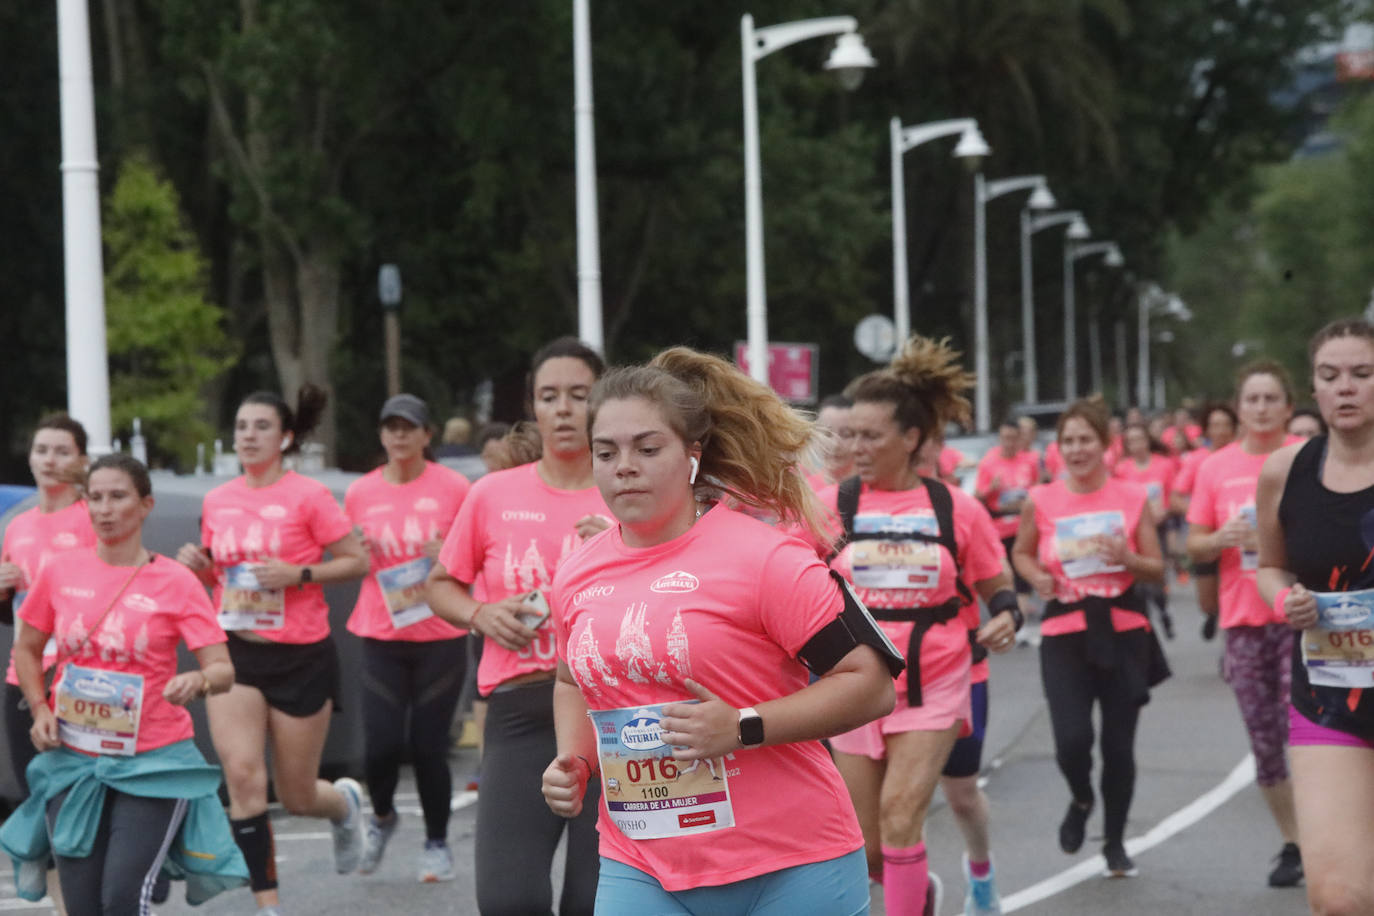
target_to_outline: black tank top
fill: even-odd
[[[1294,457],[1277,512],[1283,529],[1288,568],[1307,589],[1324,592],[1349,591],[1374,588],[1374,486],[1352,493],[1337,493],[1327,489],[1319,480],[1328,438],[1322,435],[1309,440]],[[1301,656],[1301,639],[1294,640],[1291,695],[1294,707],[1310,720],[1324,726],[1366,738],[1374,738],[1374,690],[1311,686]]]

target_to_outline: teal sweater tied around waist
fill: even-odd
[[[20,897],[38,901],[46,892],[45,885],[18,881],[23,863],[40,863],[40,867],[27,869],[29,876],[45,870],[50,851],[70,859],[90,856],[109,790],[150,798],[187,799],[187,813],[161,869],[173,879],[186,881],[186,899],[191,906],[202,903],[220,892],[248,884],[247,866],[233,839],[228,819],[217,794],[221,779],[220,767],[209,765],[190,739],[130,756],[89,756],[63,747],[38,754],[26,771],[31,794],[0,828],[0,847],[13,861]],[[50,841],[46,821],[47,803],[64,792],[68,793],[57,814]]]

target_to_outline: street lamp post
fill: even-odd
[[[1163,314],[1182,322],[1192,321],[1192,312],[1179,296],[1163,291],[1156,283],[1150,283],[1142,288],[1138,296],[1138,346],[1137,401],[1142,409],[1150,407],[1151,383],[1150,346],[1151,341],[1150,314],[1156,304],[1162,306]],[[1155,379],[1156,406],[1163,406],[1163,401],[1158,396],[1162,379]],[[1167,342],[1173,339],[1173,332],[1167,329],[1160,334],[1161,342]],[[1238,356],[1244,353],[1244,342],[1235,345],[1242,349]]]
[[[1065,398],[1070,401],[1077,398],[1076,342],[1074,304],[1074,265],[1078,259],[1091,256],[1104,255],[1107,266],[1118,267],[1125,262],[1116,243],[1109,241],[1083,244],[1066,239],[1064,252],[1065,364]]]
[[[892,193],[893,233],[894,323],[896,339],[900,346],[910,334],[910,301],[907,256],[904,180],[902,164],[904,154],[917,146],[936,139],[960,134],[960,140],[954,151],[953,156],[975,160],[988,155],[991,151],[978,129],[976,120],[971,118],[948,119],[903,128],[899,118],[893,117],[890,122],[891,171]]]
[[[111,451],[111,426],[97,153],[88,12],[86,0],[59,0],[57,7],[61,135],[68,412],[83,424],[88,434],[88,451],[96,457]]]
[[[836,71],[846,89],[857,88],[865,70],[877,65],[857,31],[857,19],[849,16],[829,17],[791,22],[755,29],[752,15],[745,13],[741,19],[742,69],[743,84],[746,228],[747,350],[750,376],[759,381],[768,383],[767,316],[763,238],[761,171],[755,63],[770,53],[806,39],[834,35],[840,36],[824,68]]]
[[[588,0],[573,0],[575,146],[578,302],[579,336],[589,347],[604,354],[596,170],[593,91]]]
[[[1032,192],[1027,206],[1036,209],[1051,209],[1057,204],[1043,175],[1020,176],[987,182],[980,171],[975,177],[975,371],[976,378],[975,401],[975,425],[980,432],[990,428],[990,387],[988,355],[988,307],[986,249],[986,205],[990,201],[1006,194],[1028,190]],[[1023,282],[1025,278],[1025,266],[1023,260]]]
[[[1035,335],[1032,266],[1032,236],[1039,231],[1069,223],[1068,238],[1075,240],[1088,239],[1091,234],[1090,230],[1079,211],[1064,211],[1039,215],[1030,214],[1029,208],[1024,208],[1021,215],[1022,323],[1023,347],[1027,355],[1023,368],[1027,403],[1038,403],[1038,373],[1035,355]]]

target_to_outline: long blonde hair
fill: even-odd
[[[820,541],[830,541],[822,508],[796,466],[815,436],[815,425],[781,401],[770,388],[750,378],[722,358],[676,346],[660,353],[647,365],[612,369],[594,386],[588,405],[589,433],[601,406],[611,400],[641,398],[659,407],[672,431],[687,445],[699,443],[702,450],[700,470],[694,488],[700,492],[715,489],[752,508],[772,514],[782,522],[808,528]]]

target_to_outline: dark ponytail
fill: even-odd
[[[259,404],[271,406],[278,415],[283,433],[289,433],[293,436],[290,445],[282,449],[282,455],[294,454],[299,451],[304,440],[319,425],[329,396],[322,388],[307,382],[298,389],[296,410],[292,409],[282,397],[274,392],[266,391],[254,392],[243,399],[242,404]]]

